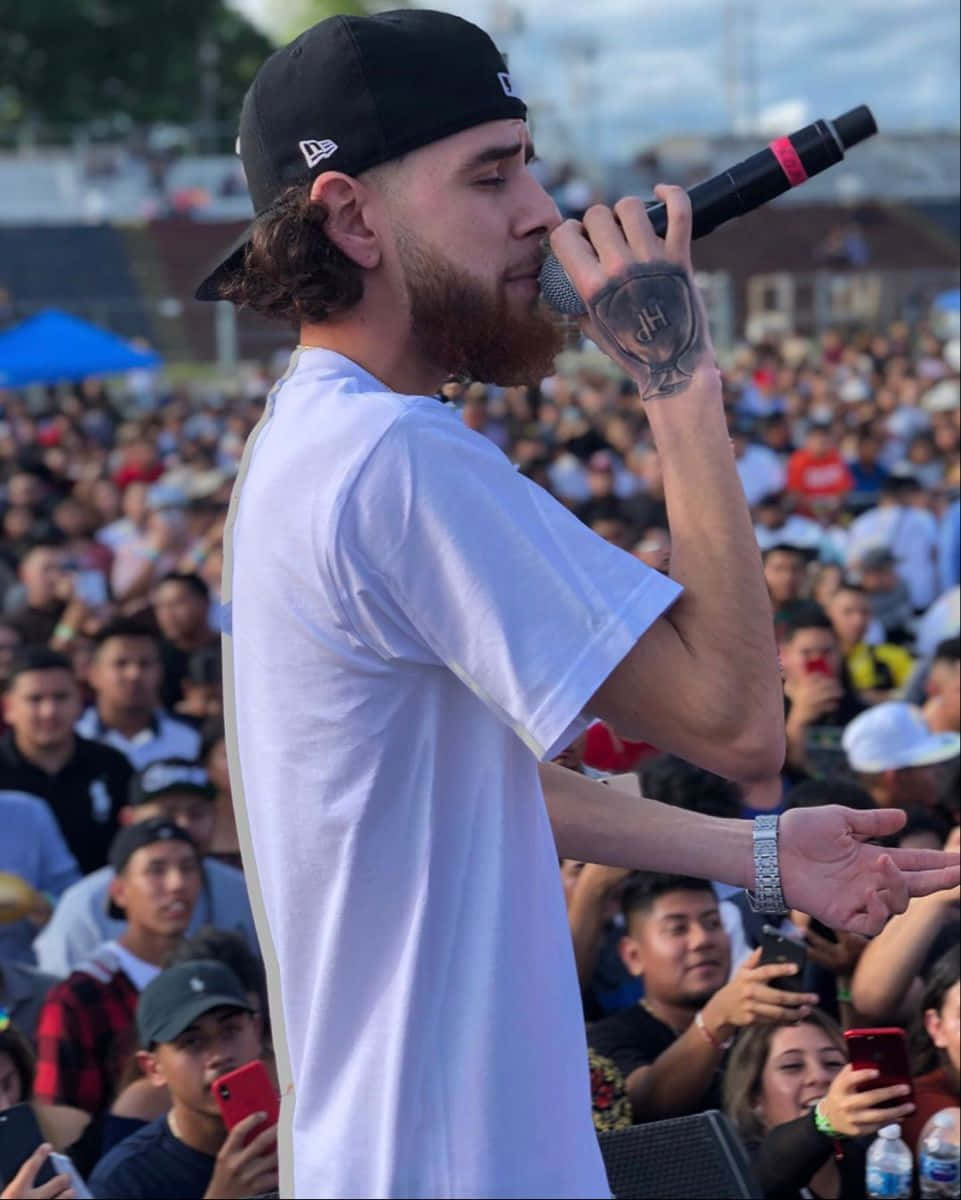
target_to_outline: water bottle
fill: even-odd
[[[961,1194],[961,1107],[948,1107],[936,1113],[925,1124],[918,1146],[918,1169],[920,1193],[923,1198],[937,1198],[941,1200],[957,1200]]]
[[[867,1153],[866,1189],[868,1197],[880,1200],[907,1200],[911,1197],[913,1178],[913,1161],[911,1151],[901,1139],[901,1129],[897,1123],[882,1127]]]

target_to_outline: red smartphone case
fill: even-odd
[[[279,1117],[279,1099],[263,1063],[259,1060],[255,1060],[216,1079],[212,1086],[212,1091],[220,1110],[226,1127],[229,1131],[253,1112],[264,1112],[268,1118],[245,1138],[246,1145],[265,1128],[277,1124]]]
[[[873,1069],[880,1071],[879,1077],[861,1090],[871,1090],[902,1084],[912,1085],[911,1070],[905,1033],[898,1027],[848,1029],[844,1035],[847,1042],[852,1065],[856,1070]],[[910,1096],[889,1102],[893,1105],[904,1103]]]

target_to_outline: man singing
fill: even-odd
[[[479,28],[448,14],[410,9],[366,18],[334,17],[309,30],[263,65],[242,106],[239,145],[257,217],[246,239],[200,287],[200,298],[222,298],[298,324],[301,341],[247,448],[226,536],[225,595],[231,603],[225,677],[234,795],[267,961],[276,963],[272,1002],[294,1094],[280,1130],[282,1196],[599,1197],[610,1195],[591,1120],[584,1028],[557,857],[718,878],[756,891],[760,905],[804,908],[836,926],[874,931],[913,894],[952,885],[959,871],[945,855],[885,853],[858,840],[898,828],[902,816],[833,808],[788,814],[776,828],[758,827],[756,870],[750,823],[705,818],[618,793],[548,763],[596,715],[617,730],[739,781],[774,776],[781,766],[785,735],[771,616],[750,520],[729,445],[718,373],[691,273],[689,200],[680,188],[658,188],[670,214],[666,239],[656,237],[637,197],[566,223],[527,166],[533,154],[524,106],[493,43]],[[583,328],[637,383],[662,460],[673,542],[670,579],[599,539],[433,397],[450,374],[507,386],[549,374],[560,336],[539,300],[538,277],[547,239],[590,309]]]

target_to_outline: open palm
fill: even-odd
[[[833,805],[792,810],[780,817],[779,856],[783,892],[788,905],[819,919],[829,926],[869,936],[878,933],[891,915],[904,911],[910,898],[957,886],[961,877],[959,854],[933,850],[889,849],[867,844],[867,839],[888,837],[904,825],[907,816],[901,810],[885,809],[862,811]]]

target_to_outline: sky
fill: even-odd
[[[429,6],[455,12],[488,28],[508,55],[515,89],[529,104],[535,140],[550,142],[553,152],[567,144],[578,154],[622,161],[667,135],[715,133],[731,129],[735,120],[768,133],[786,134],[819,117],[831,118],[863,102],[873,109],[881,131],[959,127],[959,8],[956,0],[646,0],[445,0],[432,0]],[[752,38],[739,37],[734,62],[750,62],[749,46],[754,46],[756,88],[731,95],[724,13],[737,9],[739,29],[753,28]],[[276,0],[231,0],[251,18],[263,23]],[[519,32],[496,32],[499,18],[511,7],[519,11],[524,28]]]

